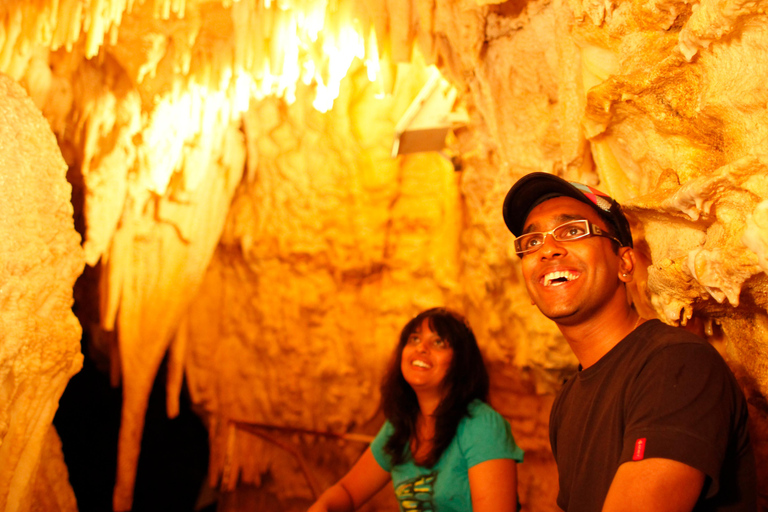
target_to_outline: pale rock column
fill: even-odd
[[[48,496],[50,503],[58,503],[58,510],[77,510],[65,471],[49,472],[54,466],[63,467],[58,439],[52,428],[52,422],[61,396],[69,380],[82,366],[83,357],[80,351],[81,328],[71,309],[73,302],[72,289],[85,264],[78,233],[74,229],[71,187],[66,179],[67,168],[49,125],[22,87],[6,76],[0,75],[0,183],[0,352],[0,512],[23,512],[39,509],[40,503],[35,491],[41,484],[39,477],[47,481],[42,488],[59,489],[63,499]],[[42,461],[42,452],[56,454],[57,461]],[[62,482],[50,482],[59,474]]]

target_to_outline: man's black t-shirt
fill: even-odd
[[[756,490],[754,458],[748,432],[748,414],[746,400],[732,373],[713,346],[688,331],[651,320],[638,327],[595,364],[570,378],[556,398],[550,417],[550,442],[558,466],[560,489],[557,503],[565,512],[597,512],[601,510],[615,473],[622,463],[650,458],[664,458],[679,461],[702,471],[706,476],[703,492],[694,511],[754,512],[756,508]]]

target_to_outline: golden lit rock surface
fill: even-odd
[[[34,484],[33,498],[29,510],[33,512],[77,512],[78,508],[76,498],[69,482],[68,470],[63,457],[61,442],[54,428],[50,427],[44,438],[40,459],[40,466]]]
[[[56,465],[63,466],[58,437],[51,424],[60,398],[70,378],[81,368],[83,358],[79,345],[81,328],[72,311],[72,289],[85,264],[79,236],[74,228],[70,186],[66,179],[66,165],[49,126],[22,87],[5,75],[0,75],[0,167],[0,233],[4,241],[0,246],[0,406],[0,510],[18,512],[36,510],[38,486],[46,489],[51,500],[63,499],[61,510],[72,511],[74,497],[66,482],[66,467],[50,485],[44,482],[48,474],[57,475]],[[63,483],[67,486],[62,491],[53,490]]]
[[[276,101],[263,101],[244,118],[249,155],[258,155],[259,166],[237,192],[219,249],[181,331],[188,347],[187,376],[192,397],[218,424],[230,420],[345,434],[351,423],[366,425],[377,413],[378,384],[405,315],[429,306],[453,301],[452,292],[456,284],[459,227],[458,176],[440,156],[426,153],[402,163],[389,157],[382,140],[391,137],[397,117],[408,106],[391,99],[381,103],[353,84],[368,82],[362,73],[354,74],[330,115],[323,115],[301,100],[288,109]],[[245,431],[222,428],[214,432],[212,452],[214,475],[226,469],[225,482],[234,487],[238,470],[243,483],[259,484],[264,473],[277,471],[274,453],[277,448]],[[310,497],[310,488],[301,480],[282,488],[279,498]],[[395,88],[412,89],[424,82],[423,75],[402,72]],[[249,388],[246,394],[232,394],[221,390]]]
[[[554,510],[554,472],[545,431],[551,394],[576,363],[556,329],[530,305],[500,212],[504,194],[519,176],[542,169],[598,186],[628,207],[642,265],[630,290],[642,314],[700,331],[721,349],[749,395],[763,490],[768,487],[768,368],[766,322],[768,303],[768,91],[765,87],[768,22],[758,2],[672,1],[650,3],[546,0],[391,0],[379,2],[296,2],[165,0],[80,2],[11,0],[0,5],[0,69],[24,86],[55,132],[81,204],[85,260],[100,271],[100,311],[89,326],[97,351],[112,359],[113,383],[123,385],[124,404],[115,510],[129,510],[147,396],[163,356],[169,351],[169,414],[174,415],[183,376],[211,434],[211,484],[227,492],[229,509],[238,511],[238,491],[256,502],[301,510],[315,492],[340,476],[365,445],[354,440],[276,430],[268,426],[343,435],[374,432],[382,419],[377,414],[378,381],[399,327],[419,309],[444,303],[465,313],[475,329],[493,375],[492,403],[509,419],[527,457],[520,469],[521,500],[526,510]],[[456,86],[471,123],[455,133],[446,152],[461,170],[436,153],[389,157],[395,125],[427,78],[419,58],[408,68],[414,46]],[[384,497],[371,510],[392,506]]]

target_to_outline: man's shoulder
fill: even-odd
[[[656,340],[660,343],[672,344],[679,343],[708,343],[702,337],[688,330],[683,327],[668,325],[657,319],[652,319],[647,321],[639,328],[635,332],[639,334],[644,334],[651,339]]]
[[[682,364],[689,363],[727,367],[722,357],[712,344],[700,336],[681,327],[668,325],[658,320],[654,319],[647,321],[630,334],[594,365],[569,377],[563,384],[558,394],[558,399],[577,383],[598,382],[604,383],[610,380],[614,385],[621,381],[631,381],[640,373],[661,364],[668,369],[677,362]]]
[[[719,356],[717,350],[706,340],[700,336],[681,327],[668,325],[658,320],[649,320],[633,333],[634,339],[634,347],[647,353],[651,353],[671,348],[675,348],[679,350],[689,350],[702,353]]]

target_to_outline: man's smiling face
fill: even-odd
[[[557,242],[550,234],[536,252],[524,254],[522,258],[522,269],[526,287],[531,298],[544,315],[562,325],[574,325],[592,316],[617,293],[624,293],[624,288],[619,278],[621,256],[617,255],[608,238],[594,236],[566,242]],[[591,207],[572,198],[563,196],[547,200],[533,208],[526,219],[524,232],[545,232],[571,220],[586,219],[606,230],[606,224]]]

